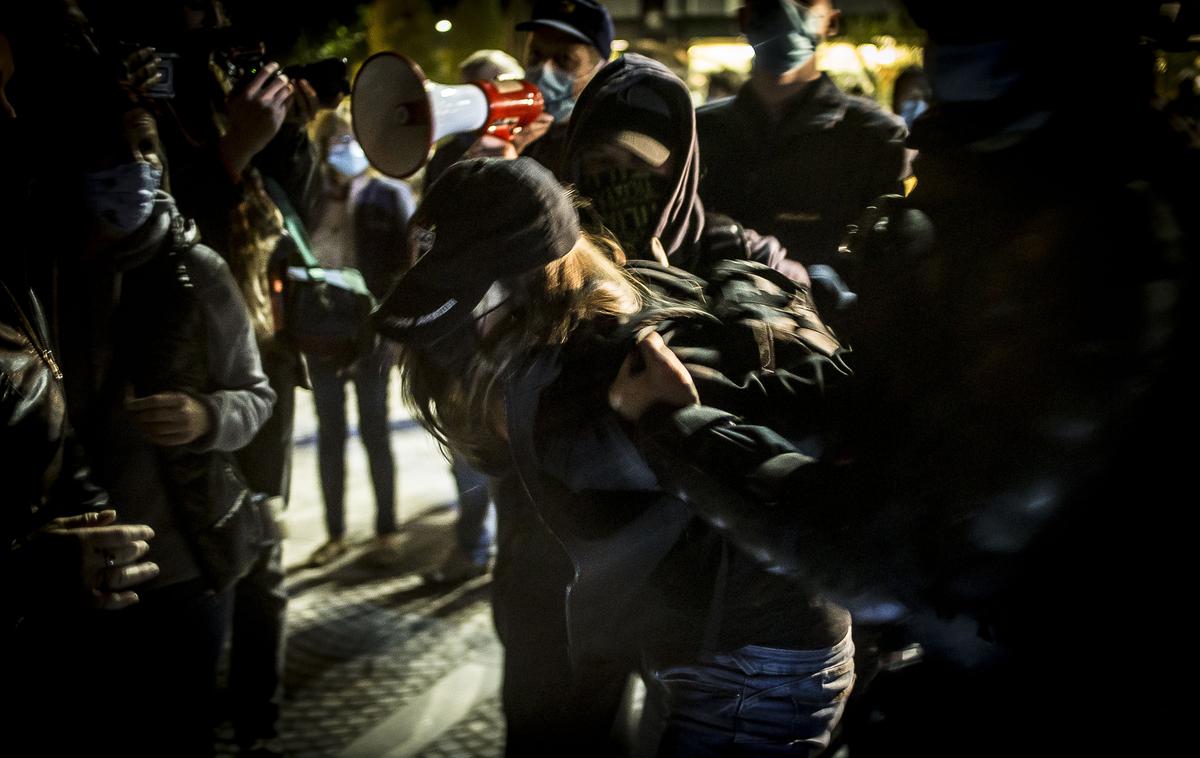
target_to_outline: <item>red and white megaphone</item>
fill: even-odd
[[[543,96],[535,85],[524,80],[482,81],[461,85],[445,85],[429,81],[416,63],[403,55],[384,51],[368,58],[357,73],[352,90],[352,118],[355,135],[370,163],[383,174],[404,179],[421,168],[427,160],[432,147],[440,138],[449,134],[474,131],[486,127],[491,134],[506,139],[536,119],[543,111]]]

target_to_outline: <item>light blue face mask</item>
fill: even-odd
[[[351,178],[357,177],[367,170],[370,164],[363,150],[357,141],[353,139],[333,143],[329,149],[327,161],[332,168],[344,177]]]
[[[88,173],[84,177],[85,203],[89,214],[116,237],[127,237],[145,224],[152,214],[157,190],[161,187],[162,171],[144,162],[137,161],[119,165],[109,169]]]
[[[547,61],[539,65],[526,68],[525,78],[536,85],[543,95],[545,112],[559,122],[568,118],[575,104],[574,95],[575,75],[561,69]]]
[[[929,106],[928,102],[923,99],[917,98],[913,98],[902,101],[898,115],[903,119],[910,130],[916,118],[926,111]]]
[[[753,68],[778,76],[804,65],[812,58],[821,39],[816,30],[816,18],[810,10],[789,0],[778,0],[778,10],[766,7],[766,3],[757,4],[751,14],[745,33],[755,52]]]

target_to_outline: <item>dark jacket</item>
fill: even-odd
[[[848,599],[866,595],[888,598],[915,615],[923,645],[964,665],[974,665],[980,640],[955,638],[929,621],[959,617],[989,641],[988,652],[1033,669],[1073,671],[1102,686],[1094,661],[1116,640],[1133,647],[1157,645],[1160,611],[1173,601],[1173,578],[1183,576],[1190,537],[1177,536],[1178,494],[1190,487],[1189,450],[1168,430],[1192,427],[1198,413],[1187,363],[1194,341],[1193,278],[1185,258],[1195,186],[1173,169],[1168,137],[1149,130],[1127,151],[1141,160],[1097,165],[1090,149],[1076,144],[1079,125],[1060,125],[1022,141],[986,146],[941,120],[925,122],[935,146],[922,152],[924,185],[909,199],[933,221],[937,243],[918,260],[887,246],[859,264],[863,311],[857,314],[856,392],[840,467],[813,468],[790,442],[757,425],[710,408],[647,414],[639,437],[658,478],[752,539],[752,548]],[[803,492],[836,493],[809,501]]]
[[[378,300],[388,292],[392,283],[412,265],[408,243],[407,224],[415,208],[415,202],[411,191],[406,183],[388,179],[372,178],[356,196],[353,210],[355,265],[363,275],[368,288]]]
[[[74,309],[63,314],[63,344],[72,417],[96,470],[97,479],[109,490],[125,521],[150,525],[156,534],[148,557],[160,565],[160,575],[146,586],[148,590],[200,577],[193,535],[182,515],[175,488],[176,453],[233,452],[245,446],[270,416],[275,397],[262,371],[256,343],[242,297],[224,261],[213,251],[195,243],[195,235],[166,194],[161,192],[153,216],[142,228],[101,261],[69,273],[64,282],[72,288],[65,299]],[[128,392],[141,396],[169,390],[186,391],[208,408],[212,425],[208,433],[183,449],[155,447],[146,440],[123,407]]]
[[[722,342],[716,333],[738,331],[738,315],[719,308],[720,317],[706,317],[695,311],[664,319],[658,310],[638,315],[628,325],[597,321],[580,326],[565,346],[535,352],[522,370],[515,372],[505,388],[513,461],[542,522],[560,542],[575,568],[567,590],[567,625],[574,657],[584,657],[622,645],[648,645],[667,658],[686,657],[701,649],[735,649],[747,643],[808,649],[831,646],[845,636],[850,620],[845,611],[822,600],[800,582],[774,575],[734,537],[727,545],[713,523],[706,523],[674,486],[656,477],[627,425],[607,407],[606,391],[633,342],[634,325],[654,323],[673,343],[682,346],[704,399],[734,405],[757,417],[793,412],[808,427],[788,429],[806,437],[821,434],[819,406],[828,380],[840,375],[837,340],[820,341],[765,373],[756,349],[751,333]],[[654,270],[660,277],[678,277],[685,287],[698,280],[663,266]],[[760,266],[757,272],[783,279],[778,273]],[[653,288],[662,280],[641,276]],[[818,319],[810,324],[828,336]],[[738,459],[755,455],[748,449]]]
[[[702,167],[699,191],[708,209],[730,216],[750,227],[779,238],[789,256],[806,264],[832,264],[846,224],[853,222],[869,201],[882,194],[898,192],[907,170],[904,123],[868,99],[844,95],[824,73],[793,100],[785,104],[780,122],[775,124],[748,82],[737,95],[699,107],[696,117]]]
[[[628,102],[637,99],[636,90],[649,91],[648,97],[668,106],[670,113],[648,117],[652,124],[645,124],[671,152],[670,162],[674,169],[669,182],[671,188],[657,219],[653,220],[651,236],[658,238],[670,264],[701,274],[709,261],[702,260],[707,226],[728,223],[728,219],[717,220],[706,214],[698,192],[700,168],[695,115],[689,92],[683,82],[661,63],[637,54],[627,54],[609,63],[598,72],[581,95],[568,124],[560,178],[565,183],[579,183],[581,176],[581,154],[590,147],[610,138],[616,130],[636,127],[622,117],[630,112]],[[774,267],[787,255],[776,239],[761,235],[751,229],[738,229],[744,245],[735,257],[744,257]],[[654,259],[651,250],[625,250],[630,258]],[[742,217],[729,213],[737,221],[743,221]]]
[[[18,295],[0,281],[0,448],[4,450],[0,470],[6,491],[0,548],[0,585],[5,593],[4,616],[0,621],[0,637],[6,634],[35,598],[29,597],[21,578],[29,558],[24,549],[30,536],[56,518],[102,509],[108,504],[107,493],[92,484],[82,451],[68,422],[62,374],[50,345],[49,332],[39,304],[31,291]]]

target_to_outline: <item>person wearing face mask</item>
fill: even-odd
[[[604,229],[613,234],[631,259],[653,260],[702,275],[713,261],[730,258],[754,260],[782,271],[798,281],[808,281],[802,265],[789,259],[777,240],[745,228],[728,217],[707,212],[696,191],[700,173],[693,107],[686,85],[661,63],[637,54],[627,54],[603,67],[582,94],[568,127],[560,179],[576,186],[595,212],[584,220],[595,234]]]
[[[904,123],[869,100],[845,95],[817,66],[815,54],[820,43],[837,32],[840,15],[830,0],[747,0],[739,12],[741,27],[755,54],[751,77],[735,97],[703,105],[696,111],[702,168],[700,194],[709,210],[726,214],[753,228],[779,238],[791,256],[809,265],[833,263],[847,224],[853,222],[868,203],[879,195],[901,191],[901,182],[908,174]]]
[[[384,296],[392,281],[408,267],[406,224],[415,204],[407,183],[383,178],[370,171],[364,152],[354,138],[347,110],[324,111],[314,126],[314,140],[324,156],[324,190],[310,233],[313,250],[320,264],[329,268],[352,267],[362,272],[368,287],[377,298]],[[391,449],[387,393],[391,364],[390,351],[379,342],[347,368],[344,361],[309,355],[308,361],[318,420],[319,470],[325,506],[328,541],[316,550],[308,562],[313,565],[325,565],[345,552],[345,448],[347,436],[345,384],[353,380],[357,400],[360,435],[367,454],[376,500],[375,532],[380,545],[390,544],[397,532],[395,482],[395,466]]]
[[[0,17],[0,163],[6,170],[0,185],[0,226],[6,234],[0,241],[0,445],[6,450],[1,473],[10,500],[0,516],[3,543],[0,552],[0,581],[9,600],[0,621],[0,640],[10,674],[22,684],[46,677],[48,671],[28,671],[20,656],[46,643],[47,629],[76,622],[81,609],[119,610],[138,602],[136,584],[153,578],[159,568],[143,560],[154,531],[142,524],[114,525],[118,513],[109,506],[108,494],[93,483],[81,449],[64,412],[65,387],[43,306],[31,287],[20,235],[7,233],[19,229],[22,214],[27,210],[28,166],[20,153],[32,140],[6,95],[17,68],[7,34],[9,19]]]
[[[928,109],[932,98],[929,80],[923,69],[918,66],[910,66],[901,71],[894,83],[892,103],[892,112],[904,119],[906,126],[911,129],[914,121]]]
[[[108,696],[93,709],[114,724],[136,721],[145,739],[131,749],[138,754],[209,755],[217,661],[226,633],[231,590],[275,539],[272,519],[242,481],[231,456],[256,434],[270,415],[275,397],[263,372],[248,314],[227,265],[213,250],[198,244],[195,228],[174,206],[153,120],[130,93],[98,75],[85,77],[70,102],[87,113],[93,127],[63,150],[55,169],[34,185],[34,208],[47,209],[46,192],[62,198],[62,187],[74,188],[76,223],[59,224],[57,290],[68,406],[84,447],[96,466],[98,480],[125,506],[122,516],[151,525],[157,536],[149,554],[161,570],[142,592],[141,602],[122,617],[97,623],[93,638],[124,661],[146,666],[146,677],[136,684],[113,679]],[[124,705],[135,700],[144,704],[132,718]],[[224,517],[231,531],[218,534],[214,525]],[[98,661],[98,673],[108,685],[110,672]]]
[[[555,172],[559,170],[567,124],[577,100],[592,78],[610,57],[615,34],[613,22],[608,10],[598,0],[540,0],[534,4],[530,19],[516,25],[516,30],[529,32],[525,56],[525,78],[537,85],[544,98],[545,110],[538,119],[509,142],[484,134],[467,152],[468,157],[497,157],[514,158],[519,155],[530,157]]]

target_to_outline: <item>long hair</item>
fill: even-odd
[[[622,322],[651,306],[672,306],[623,272],[624,253],[612,241],[584,235],[567,255],[529,273],[504,282],[513,294],[513,309],[506,318],[486,335],[464,374],[456,377],[432,360],[427,349],[407,344],[400,351],[403,396],[419,422],[445,445],[484,469],[494,468],[506,459],[506,419],[501,388],[504,380],[534,348],[566,344],[582,323],[607,318]]]

